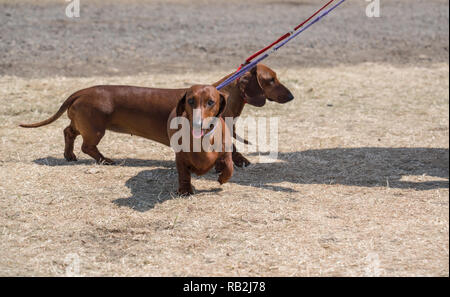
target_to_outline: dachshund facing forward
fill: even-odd
[[[82,151],[92,157],[100,164],[114,164],[112,160],[103,156],[96,147],[107,130],[141,136],[169,146],[170,142],[167,132],[167,120],[172,110],[176,107],[179,100],[186,93],[187,89],[161,89],[126,86],[96,86],[75,92],[64,102],[56,113],[48,119],[38,123],[19,125],[27,128],[40,127],[51,123],[56,120],[67,110],[71,122],[69,126],[64,129],[65,146],[64,155],[67,161],[77,161],[73,150],[75,138],[79,135],[83,137]],[[259,107],[265,104],[266,99],[280,103],[285,103],[292,100],[293,96],[289,90],[278,81],[276,73],[266,66],[260,64],[222,90],[230,95],[222,117],[239,117],[246,103]],[[234,149],[232,155],[233,161],[238,167],[247,166],[250,162]],[[229,76],[214,84],[215,87]]]
[[[231,178],[233,171],[232,150],[230,133],[221,116],[225,109],[227,95],[219,91],[213,86],[208,86],[196,85],[187,90],[175,109],[170,114],[167,124],[168,128],[167,132],[168,136],[171,140],[171,145],[174,149],[173,143],[180,144],[178,140],[188,141],[188,145],[185,146],[186,150],[176,151],[176,164],[178,172],[179,182],[178,194],[193,194],[191,182],[191,173],[198,175],[202,175],[206,173],[214,166],[219,169],[220,173],[218,180],[221,185],[226,182]],[[181,127],[182,132],[176,125],[171,125],[172,120],[176,117],[188,118],[189,124]],[[178,131],[184,133],[184,138],[174,139]],[[200,145],[196,152],[194,148],[195,140]],[[207,143],[206,151],[203,143]]]

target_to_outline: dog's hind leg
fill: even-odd
[[[101,121],[93,121],[92,119],[89,121],[85,119],[84,121],[77,121],[76,126],[80,133],[83,139],[83,142],[81,148],[83,152],[95,159],[98,164],[108,165],[112,165],[115,163],[111,159],[104,157],[99,151],[97,147],[98,144],[104,135],[105,133],[105,128]],[[99,119],[101,117],[94,115],[91,117]]]
[[[64,156],[67,161],[77,161],[77,159],[73,151],[74,146],[74,142],[76,138],[80,133],[73,128],[72,123],[69,126],[64,129],[65,147],[64,152]]]
[[[96,131],[92,133],[86,134],[88,135],[81,133],[81,134],[83,138],[83,143],[81,148],[83,152],[95,159],[98,164],[108,165],[112,165],[115,163],[111,159],[104,157],[99,151],[97,147],[98,144],[105,133],[105,130],[101,131]]]
[[[95,105],[95,100],[89,97],[82,97],[73,104],[68,111],[68,117],[72,120],[71,125],[75,131],[76,131],[82,136],[83,140],[81,148],[83,152],[95,159],[98,164],[111,165],[115,163],[110,159],[103,156],[97,148],[97,146],[104,135],[105,134],[106,124],[108,120],[108,113],[103,109],[108,109],[108,106],[99,105]]]

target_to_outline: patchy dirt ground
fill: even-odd
[[[80,18],[69,19],[65,15],[66,2],[62,0],[26,1],[0,0],[0,74],[39,77],[57,74],[65,76],[118,75],[133,75],[141,72],[158,73],[165,72],[232,70],[252,53],[270,43],[305,19],[326,2],[315,0],[298,0],[294,1],[274,0],[241,1],[235,0],[222,1],[182,0],[156,1],[123,0],[107,1],[81,1]],[[363,0],[352,0],[345,3],[318,24],[301,34],[300,38],[285,46],[277,57],[271,59],[271,65],[278,67],[311,67],[368,62],[385,62],[398,65],[448,62],[449,26],[448,0],[381,0],[381,18],[368,18],[365,13],[367,2]]]
[[[26,130],[16,127],[19,122],[29,122],[48,117],[73,90],[96,83],[130,83],[165,87],[189,85],[193,74],[116,77],[25,79],[5,76],[0,79],[0,97],[8,98],[9,104],[0,106],[1,161],[0,264],[2,275],[63,275],[71,254],[76,253],[80,261],[80,273],[84,275],[437,275],[448,275],[448,163],[449,159],[448,142],[448,66],[401,68],[372,64],[321,69],[278,69],[283,81],[293,90],[297,100],[285,105],[270,103],[262,109],[246,108],[246,114],[257,116],[280,116],[280,161],[273,164],[259,164],[257,155],[249,156],[255,164],[246,169],[236,170],[231,182],[220,187],[213,173],[193,180],[198,194],[189,198],[176,197],[176,172],[171,149],[138,137],[109,133],[100,143],[100,150],[121,164],[113,167],[98,166],[76,146],[79,163],[67,163],[62,156],[64,144],[62,130],[68,123],[67,117],[40,129]],[[220,73],[196,74],[195,81],[213,81]]]
[[[176,170],[171,149],[145,139],[107,132],[99,147],[103,154],[119,162],[118,166],[99,166],[80,151],[80,138],[76,143],[77,163],[67,163],[62,156],[64,144],[62,130],[68,123],[66,115],[51,125],[36,129],[19,129],[18,123],[41,120],[53,114],[67,96],[78,89],[97,84],[123,84],[164,87],[181,87],[214,81],[226,74],[245,56],[291,26],[286,15],[306,16],[319,2],[267,2],[227,5],[220,1],[199,12],[200,2],[189,5],[182,1],[171,1],[170,5],[153,2],[117,1],[107,9],[96,2],[82,7],[82,18],[75,21],[65,19],[59,1],[44,1],[38,5],[23,1],[1,1],[0,83],[0,275],[65,275],[71,271],[82,275],[221,276],[311,276],[322,275],[449,276],[449,85],[448,54],[448,1],[420,1],[411,2],[386,0],[382,24],[371,26],[359,19],[364,4],[349,4],[341,10],[345,22],[336,14],[267,62],[297,97],[288,104],[267,103],[263,108],[246,107],[244,115],[279,117],[279,161],[271,164],[259,163],[258,154],[247,154],[253,165],[245,169],[237,169],[230,183],[220,186],[213,172],[193,180],[197,194],[187,199],[176,195]],[[188,49],[149,59],[144,48],[175,47],[178,40]],[[161,9],[147,20],[153,25],[137,30],[139,17],[151,12],[150,8]],[[252,27],[254,38],[245,30],[256,13],[274,17],[260,19],[261,26]],[[210,49],[226,48],[227,55],[210,69],[201,65],[223,56]],[[4,40],[32,40],[35,45],[28,47],[5,45]],[[161,45],[158,39],[139,39],[166,31],[169,45]],[[196,32],[203,33],[206,51],[194,47]],[[226,31],[222,26],[208,27],[216,21],[236,25]],[[396,20],[388,16],[403,9],[411,12]],[[185,31],[179,36],[172,16],[176,16]],[[209,13],[210,7],[231,13],[219,15]],[[127,48],[119,59],[114,45]],[[368,35],[379,39],[363,44],[357,40],[363,41]],[[40,45],[53,45],[53,50],[35,49]],[[93,40],[82,41],[91,28]],[[72,21],[83,27],[72,32]],[[96,16],[95,20],[83,18],[83,14]],[[246,18],[240,23],[238,8]],[[352,16],[361,21],[352,27]],[[309,41],[318,45],[306,50]],[[16,13],[27,18],[13,20]],[[78,41],[69,44],[69,36]],[[189,17],[198,12],[199,19]],[[257,33],[261,28],[267,35]]]

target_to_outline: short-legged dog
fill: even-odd
[[[193,194],[193,190],[191,182],[191,173],[198,175],[202,175],[206,173],[213,167],[219,168],[220,173],[218,180],[221,185],[226,182],[232,177],[233,169],[231,136],[221,116],[225,108],[227,95],[218,91],[214,86],[196,85],[187,90],[182,99],[178,102],[177,106],[171,113],[168,120],[168,138],[171,138],[171,143],[180,144],[178,140],[188,141],[187,149],[176,152],[176,166],[178,171],[179,183],[178,194]],[[186,118],[189,124],[181,127],[182,133],[178,133],[180,128],[170,124],[177,117],[181,117]],[[184,132],[184,138],[174,139],[176,132],[179,136]],[[194,145],[195,140],[199,144],[199,148],[195,152]],[[204,143],[207,143],[208,151],[205,150]]]
[[[127,86],[94,86],[74,93],[65,101],[54,115],[44,121],[32,124],[22,124],[21,127],[32,128],[43,126],[51,123],[58,119],[66,110],[71,121],[64,131],[65,146],[64,155],[67,161],[76,161],[77,159],[73,151],[75,138],[79,135],[83,137],[82,151],[92,157],[100,164],[114,164],[112,160],[103,156],[99,151],[97,146],[107,130],[139,136],[159,142],[166,145],[170,145],[167,135],[167,118],[187,89],[163,89]],[[280,103],[285,103],[293,99],[291,92],[279,82],[275,72],[265,65],[259,64],[240,79],[225,87],[223,91],[229,94],[227,107],[223,113],[223,117],[239,117],[246,103],[259,107],[265,104],[266,99]],[[243,156],[234,150],[233,155],[233,161],[238,167],[247,166],[250,162]],[[216,86],[228,76],[213,85]]]

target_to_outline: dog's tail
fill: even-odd
[[[27,128],[31,128],[40,127],[51,123],[58,119],[73,103],[76,99],[77,99],[82,95],[78,92],[77,92],[73,94],[67,99],[65,101],[54,115],[47,119],[43,121],[37,123],[29,124],[20,124],[21,127]]]

